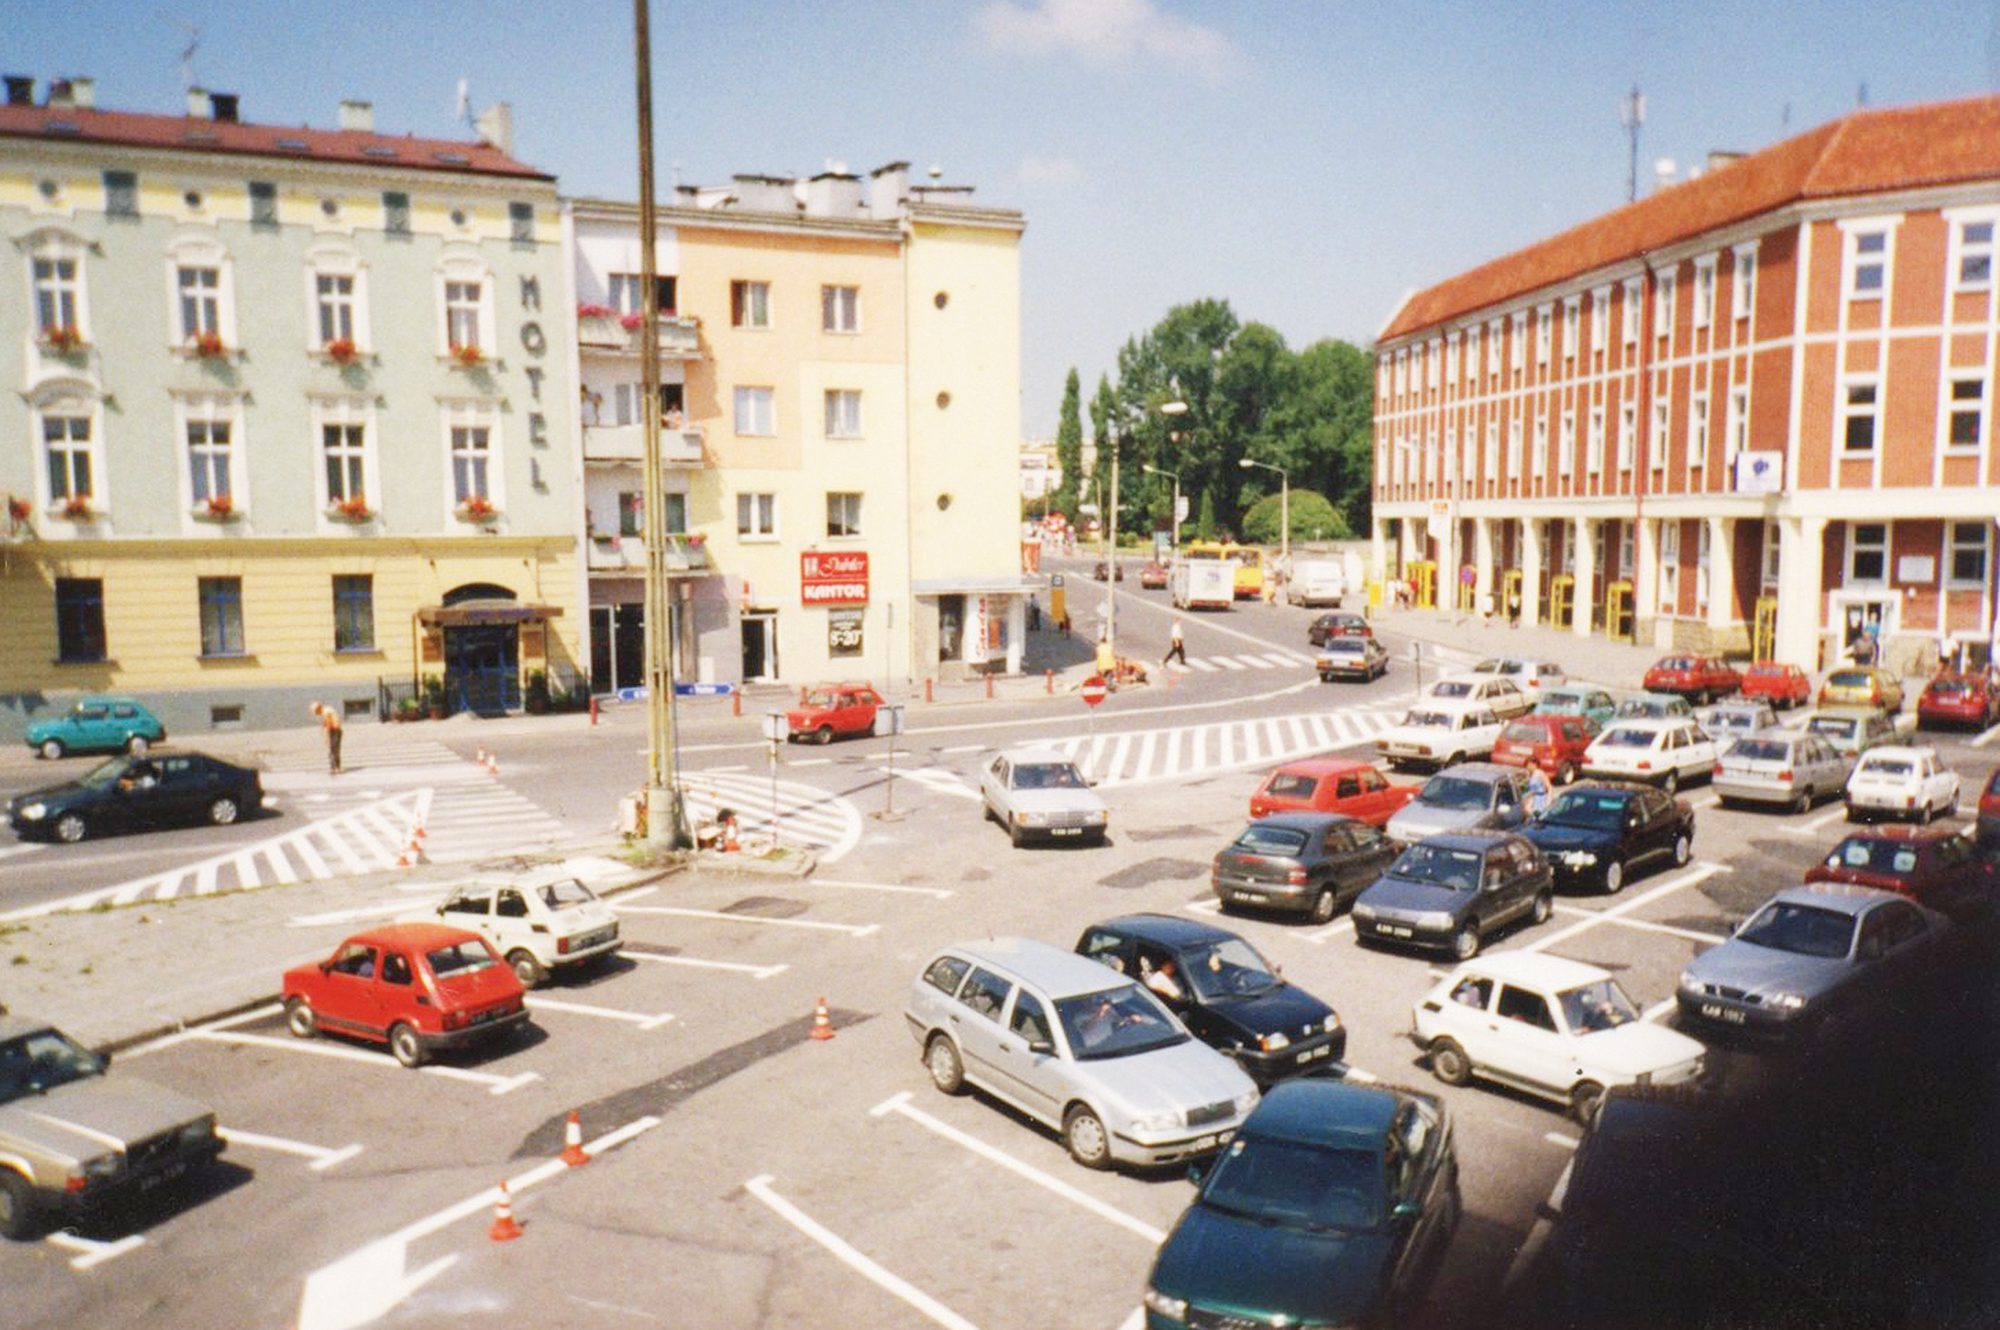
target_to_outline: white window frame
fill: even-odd
[[[1774,520],[1768,520],[1763,523],[1762,569],[1761,584],[1765,589],[1780,585],[1782,568],[1781,558],[1782,546],[1780,524]]]
[[[1627,402],[1621,404],[1620,424],[1616,450],[1617,468],[1620,472],[1632,471],[1636,447],[1637,412],[1635,403]]]
[[[824,395],[824,411],[825,437],[831,440],[849,440],[863,438],[862,393],[856,389],[826,389]]]
[[[1755,242],[1737,247],[1732,251],[1734,262],[1731,292],[1731,314],[1734,321],[1751,321],[1754,315],[1758,262],[1758,248]]]
[[[1510,353],[1510,367],[1517,373],[1524,368],[1526,355],[1527,325],[1529,316],[1526,311],[1517,311],[1511,317]]]
[[[1860,458],[1880,456],[1882,451],[1881,380],[1879,374],[1863,374],[1842,375],[1838,382],[1835,405],[1836,414],[1834,450],[1836,457]],[[1867,448],[1854,448],[1849,445],[1849,421],[1866,416],[1872,423],[1870,443]],[[1854,394],[1866,389],[1872,396],[1859,410]]]
[[[1692,326],[1698,329],[1708,327],[1714,319],[1717,272],[1717,256],[1709,255],[1695,260],[1695,292],[1691,316]]]
[[[1563,322],[1561,338],[1561,354],[1564,362],[1573,362],[1578,352],[1580,332],[1580,317],[1581,297],[1572,295],[1563,302]]]
[[[249,505],[245,419],[240,395],[206,393],[174,394],[174,446],[182,507],[193,513],[209,496],[197,495],[192,471],[196,446],[192,437],[195,428],[223,426],[227,433],[227,443],[217,447],[212,442],[204,447],[211,461],[220,455],[224,492],[235,510],[244,511]]]
[[[1724,461],[1725,469],[1733,467],[1735,458],[1748,448],[1748,430],[1750,418],[1750,387],[1746,384],[1738,384],[1730,388],[1726,408],[1725,449]]]
[[[326,470],[327,450],[325,436],[328,426],[346,429],[358,427],[361,431],[360,459],[362,472],[360,496],[372,511],[380,512],[384,497],[379,482],[383,475],[378,462],[375,411],[372,398],[360,395],[319,396],[312,399],[310,442],[316,499],[322,514],[352,495],[333,495],[327,481]]]
[[[1695,614],[1706,617],[1710,599],[1710,577],[1711,547],[1710,526],[1706,520],[1697,520],[1697,531],[1695,603]]]
[[[1519,479],[1522,472],[1523,429],[1518,402],[1509,422],[1507,446],[1507,460],[1506,473],[1509,478]]]
[[[1461,333],[1454,331],[1447,336],[1445,343],[1444,378],[1447,384],[1455,384],[1458,376],[1461,340]]]
[[[1676,276],[1672,271],[1656,274],[1654,293],[1654,334],[1656,338],[1666,340],[1672,337],[1675,298]]]
[[[1637,277],[1624,282],[1624,300],[1623,323],[1621,330],[1622,342],[1628,346],[1636,342],[1642,309],[1643,284]]]
[[[1681,520],[1669,518],[1661,522],[1659,565],[1659,603],[1662,613],[1670,616],[1679,614],[1679,585]]]
[[[1993,210],[1946,210],[1944,215],[1948,225],[1949,236],[1947,273],[1949,290],[1953,293],[1987,291],[1993,288],[1995,259],[2000,257],[2000,248],[1996,248],[1996,238],[2000,238],[2000,213]],[[1983,261],[1984,275],[1968,278],[1965,274],[1967,261]],[[1968,239],[1968,228],[1985,228],[1984,240]]]
[[[1543,305],[1538,308],[1534,315],[1536,323],[1536,362],[1538,367],[1545,368],[1549,362],[1553,332],[1553,306]]]
[[[822,331],[830,334],[845,335],[857,335],[862,332],[859,309],[860,288],[854,285],[824,284],[821,289],[822,299]]]
[[[733,390],[732,428],[737,437],[775,437],[777,433],[775,410],[775,387],[761,385],[738,385]]]
[[[827,491],[826,538],[830,540],[860,540],[865,536],[862,523],[864,494],[858,491]],[[838,513],[840,524],[848,529],[836,531]]]
[[[1893,547],[1893,522],[1871,523],[1847,523],[1844,568],[1846,586],[1882,587],[1888,585],[1890,569],[1890,551]],[[1857,556],[1866,551],[1879,553],[1881,560],[1881,572],[1879,576],[1870,578],[1860,576],[1856,570]],[[1879,528],[1882,533],[1880,542],[1864,544],[1859,540],[1863,528]]]
[[[731,279],[730,292],[730,328],[737,330],[767,330],[773,326],[771,307],[771,284],[768,280],[752,279]]]
[[[1577,422],[1574,407],[1565,407],[1561,414],[1557,456],[1559,476],[1567,478],[1574,472],[1574,447]]]
[[[238,347],[234,302],[233,262],[224,246],[213,235],[181,236],[168,245],[165,264],[169,304],[168,328],[173,331],[175,348],[185,350],[191,347],[199,333],[212,331],[226,348]],[[202,270],[215,272],[215,285],[205,298],[213,303],[213,327],[191,327],[185,317],[181,276],[183,270]]]
[[[1608,333],[1610,298],[1608,287],[1595,289],[1592,294],[1592,319],[1585,347],[1586,355],[1593,354],[1600,348],[1608,349],[1611,343]]]
[[[740,543],[776,543],[779,539],[778,514],[778,497],[774,492],[737,492],[737,538]]]
[[[1490,412],[1486,423],[1484,449],[1484,473],[1487,480],[1497,482],[1499,475],[1499,423],[1497,414]]]
[[[1844,233],[1842,268],[1842,297],[1845,301],[1886,299],[1889,293],[1897,225],[1894,218],[1844,220],[1840,225]],[[1859,279],[1864,270],[1879,270],[1873,287],[1864,287]],[[1880,253],[1864,252],[1862,245],[1873,238],[1880,238]]]
[[[443,490],[447,509],[454,513],[462,503],[457,484],[458,462],[462,452],[469,460],[482,460],[483,497],[496,510],[505,511],[505,453],[501,414],[492,402],[482,399],[459,399],[440,402],[440,423],[442,436]],[[466,446],[461,450],[458,432],[462,431],[485,431],[484,448]]]
[[[1939,412],[1940,426],[1939,448],[1955,454],[1966,455],[1983,451],[1990,436],[1991,377],[1984,368],[1959,368],[1946,371],[1943,383]],[[1977,437],[1973,443],[1955,443],[1952,438],[1956,416],[1966,404],[1975,405],[1978,415]],[[1977,383],[1980,389],[1976,398],[1959,398],[1958,393],[1959,385]]]
[[[1500,321],[1496,319],[1487,322],[1484,343],[1487,385],[1489,392],[1497,387],[1500,370],[1502,338]]]
[[[322,297],[318,284],[322,278],[348,278],[351,284],[351,291],[347,299],[352,330],[350,337],[358,354],[373,350],[369,316],[367,269],[356,251],[344,244],[323,244],[308,252],[304,278],[306,301],[306,345],[310,351],[321,352],[330,340],[322,335]]]
[[[434,285],[437,349],[441,358],[453,355],[453,332],[448,287],[472,284],[477,286],[476,319],[477,347],[484,357],[497,358],[499,345],[495,315],[496,279],[487,264],[477,257],[461,253],[451,253],[440,260],[435,271]]]
[[[36,262],[70,263],[72,272],[68,278],[56,277],[52,284],[52,293],[60,303],[61,294],[66,292],[70,300],[72,319],[66,326],[74,329],[85,344],[91,342],[87,300],[88,246],[83,240],[62,231],[43,230],[28,237],[25,243],[25,274],[28,286],[29,333],[37,340],[53,328],[45,327],[41,319],[41,297],[43,286],[36,276]]]
[[[1689,412],[1689,429],[1688,466],[1690,471],[1704,470],[1706,466],[1711,425],[1709,392],[1703,391],[1691,394]]]
[[[1652,403],[1651,429],[1648,439],[1650,469],[1656,472],[1665,471],[1670,448],[1669,437],[1670,430],[1671,402],[1663,397],[1655,397]]]
[[[1546,411],[1537,411],[1534,430],[1534,446],[1532,456],[1532,472],[1535,478],[1541,478],[1546,475],[1548,448],[1548,417]]]
[[[1986,520],[1968,521],[1946,520],[1945,525],[1945,547],[1942,571],[1945,587],[1949,590],[1986,590],[1992,566],[1994,523]],[[1981,560],[1979,576],[1971,578],[1961,578],[1956,571],[1957,557],[1963,551],[1977,550]],[[1977,537],[1972,540],[1960,539],[1968,532]]]
[[[1595,405],[1590,408],[1587,420],[1587,433],[1585,437],[1586,471],[1593,476],[1600,475],[1604,468],[1605,413],[1603,405]]]
[[[38,501],[45,510],[59,510],[73,494],[57,495],[50,481],[50,459],[46,423],[51,418],[84,420],[87,436],[80,447],[64,447],[63,452],[83,455],[89,470],[89,487],[84,496],[95,514],[107,511],[110,503],[109,478],[105,465],[102,431],[102,405],[100,401],[73,393],[53,393],[34,404],[32,427],[35,452],[35,484]],[[66,467],[66,487],[74,481],[74,467]]]

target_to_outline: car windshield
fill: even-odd
[[[1239,1133],[1214,1169],[1202,1193],[1202,1202],[1219,1210],[1286,1227],[1313,1230],[1368,1230],[1378,1227],[1384,1217],[1382,1163],[1373,1151],[1334,1148],[1260,1137],[1246,1137]]]
[[[1561,992],[1559,998],[1567,1026],[1576,1033],[1590,1033],[1613,1029],[1640,1018],[1635,1006],[1614,980],[1607,978]]]
[[[1434,711],[1411,710],[1405,717],[1404,725],[1413,728],[1451,728],[1454,722],[1450,713]]]
[[[429,968],[437,978],[442,979],[472,974],[498,962],[490,950],[478,939],[468,939],[457,943],[428,951],[426,957]]]
[[[1431,777],[1421,789],[1416,801],[1432,807],[1453,810],[1484,809],[1492,802],[1493,786],[1489,783],[1460,776],[1442,774]]]
[[[1013,789],[1055,789],[1084,787],[1085,782],[1073,764],[1063,762],[1017,764],[1013,770]]]
[[[1847,868],[1902,877],[1912,874],[1916,868],[1918,856],[1914,848],[1907,844],[1858,836],[1849,838],[1840,843],[1826,861],[1829,868]]]
[[[1156,999],[1134,983],[1122,987],[1056,1000],[1056,1012],[1075,1057],[1081,1061],[1107,1059],[1146,1052],[1177,1044],[1187,1039]]]
[[[1459,698],[1471,696],[1475,685],[1473,681],[1459,680],[1444,680],[1435,684],[1431,690],[1431,695],[1442,698]]]
[[[1311,797],[1318,784],[1317,778],[1301,774],[1280,772],[1274,775],[1269,781],[1264,792],[1268,795],[1276,797],[1307,799]]]
[[[1854,925],[1853,917],[1831,910],[1789,902],[1772,901],[1736,934],[1739,940],[1774,950],[1819,958],[1841,958],[1849,953]]]
[[[1745,738],[1737,740],[1725,754],[1726,758],[1748,761],[1787,761],[1789,756],[1789,745],[1782,741]]]
[[[1585,708],[1584,699],[1579,695],[1544,692],[1535,710],[1543,714],[1580,714]]]
[[[1243,939],[1232,937],[1221,941],[1192,947],[1181,953],[1181,970],[1199,997],[1206,1001],[1263,993],[1277,986],[1280,980],[1261,956]]]
[[[558,910],[595,901],[595,895],[578,880],[571,878],[545,883],[537,892],[546,907],[552,910]]]
[[[1549,733],[1543,727],[1535,724],[1517,721],[1507,725],[1501,735],[1502,740],[1510,743],[1525,744],[1540,744],[1548,741]]]
[[[826,708],[834,705],[834,693],[824,690],[812,690],[807,692],[802,701],[802,706],[809,708]]]
[[[1914,774],[1914,764],[1907,760],[1872,757],[1865,757],[1857,774],[1893,777],[1906,777]]]
[[[1475,851],[1420,843],[1404,851],[1392,866],[1391,876],[1437,885],[1456,891],[1468,893],[1477,890],[1482,866],[1482,855]]]
[[[1328,643],[1326,649],[1329,654],[1364,654],[1366,649],[1364,640],[1337,638]]]
[[[1597,830],[1616,830],[1621,826],[1627,802],[1624,795],[1572,790],[1559,795],[1550,805],[1542,819],[1545,823]]]
[[[1597,740],[1598,744],[1606,748],[1650,748],[1654,746],[1659,736],[1659,731],[1633,727],[1620,727],[1608,731]]]
[[[1633,698],[1619,703],[1614,716],[1622,718],[1657,717],[1667,714],[1667,704],[1653,699]]]
[[[1669,657],[1660,661],[1657,668],[1664,671],[1680,671],[1696,669],[1698,663],[1694,658],[1686,657]]]
[[[109,788],[127,773],[132,764],[132,760],[123,756],[104,761],[78,778],[78,784],[91,789]]]
[[[1856,723],[1852,718],[1818,716],[1812,719],[1808,727],[1814,732],[1841,738],[1851,738],[1855,735]]]
[[[1239,835],[1232,848],[1249,853],[1279,856],[1297,856],[1306,845],[1306,832],[1295,828],[1270,826],[1259,822],[1248,827]]]
[[[1933,681],[1929,687],[1934,694],[1941,697],[1959,696],[1971,690],[1970,682],[1961,678],[1940,678]]]
[[[1828,687],[1855,688],[1866,688],[1871,684],[1868,674],[1856,671],[1836,671],[1829,676],[1826,682]]]
[[[1718,711],[1710,714],[1709,723],[1712,727],[1752,730],[1758,728],[1762,719],[1757,713],[1741,711]]]
[[[0,1043],[0,1104],[102,1074],[105,1068],[101,1058],[53,1029],[40,1029]]]

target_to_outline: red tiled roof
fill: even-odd
[[[552,181],[554,177],[521,163],[496,148],[480,142],[388,136],[360,130],[323,130],[62,106],[0,105],[0,138],[27,138],[221,154],[241,154],[454,173],[497,175]]]
[[[1647,252],[1801,201],[2000,178],[2000,96],[1900,108],[1859,111],[1638,201],[1426,289],[1405,300],[1381,335],[1383,342]]]

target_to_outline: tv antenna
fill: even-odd
[[[158,16],[164,22],[182,29],[186,32],[188,39],[180,54],[180,65],[181,79],[184,89],[192,89],[197,86],[194,70],[194,60],[199,44],[201,29],[195,24],[162,13]]]
[[[1636,171],[1640,130],[1645,118],[1645,99],[1636,83],[1622,105],[1620,117],[1622,127],[1627,131],[1629,143],[1628,156],[1628,202],[1635,201],[1637,177]]]

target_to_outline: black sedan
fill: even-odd
[[[226,825],[261,811],[267,803],[258,772],[202,754],[190,752],[110,759],[73,781],[18,795],[8,804],[9,823],[19,837],[75,842],[94,834],[177,824],[203,823]]]
[[[1124,571],[1123,565],[1115,560],[1108,562],[1101,560],[1095,566],[1093,574],[1094,580],[1105,581],[1110,580],[1123,581]]]
[[[1596,780],[1575,784],[1554,799],[1542,817],[1521,830],[1552,864],[1558,887],[1586,887],[1614,895],[1623,889],[1630,871],[1657,861],[1683,865],[1691,858],[1695,816],[1690,804],[1654,786],[1622,781]]]
[[[1088,926],[1078,940],[1076,951],[1136,978],[1161,997],[1197,1038],[1233,1057],[1261,1087],[1287,1077],[1329,1067],[1343,1060],[1347,1035],[1338,1015],[1329,1005],[1282,979],[1250,944],[1239,936],[1200,921],[1143,912]]]
[[[1477,954],[1486,936],[1521,918],[1535,924],[1546,922],[1553,910],[1553,872],[1541,853],[1523,835],[1502,831],[1474,831],[1433,835],[1404,851],[1381,879],[1365,890],[1352,908],[1357,944],[1387,944],[1445,950],[1463,961]]]
[[[1211,887],[1222,907],[1253,906],[1305,912],[1313,923],[1328,923],[1342,905],[1352,902],[1396,855],[1396,846],[1376,827],[1344,814],[1278,813],[1251,823],[1212,860]]]

